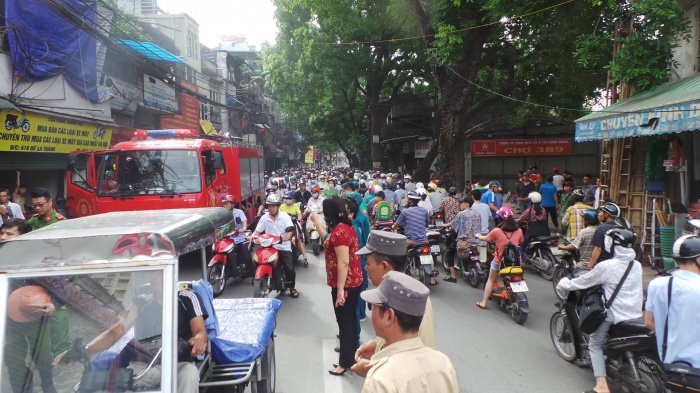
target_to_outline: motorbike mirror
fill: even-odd
[[[286,232],[293,232],[295,230],[294,226],[290,226],[286,228],[285,231]]]

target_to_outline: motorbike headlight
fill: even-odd
[[[269,247],[271,246],[273,242],[272,239],[269,238],[265,238],[260,240],[260,245],[263,247]]]
[[[278,259],[278,255],[280,254],[276,253],[274,254],[268,259],[268,263],[272,263],[276,261]]]
[[[230,245],[226,247],[223,251],[223,253],[228,253],[232,251],[235,245],[235,243],[231,243]]]
[[[258,262],[258,257],[256,253],[253,253],[252,256],[252,258],[254,262]]]
[[[215,254],[216,252],[216,243],[212,244],[212,250]]]

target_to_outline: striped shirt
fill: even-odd
[[[427,240],[426,229],[430,222],[430,218],[427,210],[417,206],[412,206],[403,210],[402,211],[397,220],[398,225],[404,228],[404,234],[408,240],[418,241]]]

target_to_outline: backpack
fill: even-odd
[[[391,220],[393,215],[392,212],[391,205],[389,202],[385,201],[381,201],[377,203],[377,207],[376,220],[381,221],[389,221]]]
[[[518,247],[513,244],[510,240],[512,237],[514,232],[513,231],[509,237],[505,231],[503,232],[509,240],[505,247],[503,253],[501,266],[507,266],[520,265],[520,255]]]

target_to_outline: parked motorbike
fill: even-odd
[[[558,261],[550,248],[558,246],[559,236],[540,236],[532,239],[525,251],[525,257],[523,261],[523,265],[535,268],[544,279],[552,281],[553,277],[553,274]]]
[[[239,264],[235,251],[235,241],[230,238],[240,235],[239,230],[235,230],[212,245],[213,255],[208,264],[207,273],[207,280],[212,285],[214,297],[220,296],[224,291],[228,280],[232,278],[234,279],[240,277],[242,280],[247,270],[241,260]]]
[[[250,245],[254,244],[259,246],[252,256],[256,266],[253,288],[253,297],[258,298],[266,298],[274,290],[282,292],[289,288],[284,268],[280,262],[279,253],[277,249],[272,246],[281,243],[281,237],[269,234],[264,234],[253,238]],[[292,226],[286,231],[293,231]]]
[[[320,253],[322,241],[320,238],[320,236],[315,224],[311,220],[307,220],[306,226],[308,234],[309,241],[312,246],[313,255],[318,256]],[[326,226],[325,219],[321,208],[315,207],[314,212],[318,215],[319,221],[324,229]]]
[[[494,284],[490,299],[496,301],[502,310],[509,311],[515,322],[521,325],[524,324],[527,319],[529,312],[528,300],[526,294],[529,290],[524,278],[524,272],[521,266],[514,265],[512,266],[502,267],[499,273],[499,277],[502,282],[502,286],[497,280]],[[482,277],[487,277],[489,272],[487,268],[484,274]]]
[[[18,119],[18,116],[8,113],[6,116],[5,126],[6,130],[20,129],[21,128],[23,132],[28,132],[30,128],[30,123],[25,117],[24,113],[22,113],[21,118]]]
[[[440,274],[437,270],[433,270],[434,262],[434,258],[431,252],[430,245],[426,242],[425,244],[409,245],[407,253],[407,263],[405,269],[405,273],[422,282],[425,286],[430,286],[430,277],[436,277]]]
[[[603,349],[606,360],[607,376],[611,391],[642,392],[665,392],[663,381],[663,372],[657,352],[656,339],[654,333],[644,326],[644,320],[641,318],[617,323],[610,328],[606,342]],[[584,365],[590,364],[590,355],[588,349],[589,336],[580,331],[578,319],[581,298],[580,291],[570,291],[566,301],[557,303],[558,310],[550,318],[550,335],[557,354],[566,361]]]
[[[579,253],[577,249],[573,251],[566,251],[557,258],[557,263],[553,274],[552,283],[555,294],[560,301],[565,301],[568,293],[569,292],[558,288],[557,287],[562,278],[571,276],[576,265],[579,260]]]

